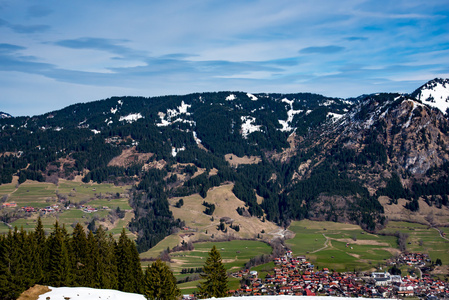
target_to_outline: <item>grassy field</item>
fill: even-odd
[[[43,208],[58,201],[58,196],[66,198],[72,203],[88,202],[94,199],[99,199],[104,201],[99,201],[97,205],[102,205],[111,206],[110,202],[111,198],[120,198],[121,195],[127,195],[130,186],[116,186],[109,184],[84,183],[64,180],[60,179],[58,184],[29,181],[29,180],[17,186],[15,183],[0,185],[0,197],[7,195],[7,202],[16,202],[19,207],[26,206],[31,206],[39,208]],[[119,199],[118,206],[124,209],[131,209],[127,204],[127,199],[123,198]]]
[[[294,238],[286,241],[286,243],[291,249],[294,255],[304,255],[316,265],[314,266],[322,268],[325,267],[339,271],[365,270],[382,263],[394,254],[398,252],[396,238],[388,236],[382,236],[366,233],[359,226],[348,224],[328,222],[317,222],[308,220],[294,221],[288,229],[292,231],[296,234]]]
[[[90,213],[85,212],[80,209],[73,208],[56,213],[44,214],[36,212],[19,219],[11,223],[11,226],[20,228],[22,227],[26,230],[34,230],[38,216],[41,215],[42,222],[46,231],[51,231],[56,220],[65,225],[69,233],[72,231],[72,225],[78,222],[85,225],[94,218],[97,220],[103,220],[102,225],[109,229],[112,233],[116,235],[120,234],[122,228],[127,226],[133,215],[130,207],[128,203],[128,191],[131,186],[115,186],[111,184],[103,184],[87,183],[63,180],[59,180],[59,184],[46,183],[30,181],[17,185],[17,183],[5,184],[0,186],[0,197],[7,197],[7,202],[17,203],[17,207],[30,206],[38,209],[57,204],[63,206],[65,201],[70,201],[71,204],[84,204],[97,208],[98,212]],[[127,211],[124,219],[119,220],[112,224],[107,222],[110,211],[118,207],[122,210]],[[0,228],[0,233],[5,233],[10,229],[4,224]],[[12,212],[14,209],[2,209],[6,212]],[[67,199],[61,203],[60,199]]]
[[[203,266],[208,257],[208,253],[214,244],[220,253],[224,265],[227,271],[233,272],[244,268],[245,263],[249,261],[253,257],[263,254],[270,254],[272,250],[270,246],[265,243],[257,241],[235,240],[234,241],[222,242],[213,242],[195,243],[194,245],[195,249],[191,251],[176,252],[171,254],[172,261],[169,265],[178,279],[188,276],[180,273],[183,268],[197,268]],[[183,294],[189,294],[193,292],[200,281],[191,282],[180,284],[179,286]],[[239,279],[230,278],[230,289],[235,289],[239,288]],[[266,269],[269,265],[264,265],[259,267],[261,270]],[[275,266],[271,262],[270,267]]]
[[[445,265],[449,263],[449,241],[442,239],[437,230],[424,225],[414,223],[390,221],[384,229],[377,234],[370,234],[363,231],[360,227],[356,225],[328,222],[318,222],[307,220],[292,222],[289,229],[296,234],[294,238],[285,242],[292,250],[295,255],[305,255],[318,267],[326,267],[340,271],[365,270],[371,269],[376,266],[383,265],[386,259],[390,258],[399,253],[397,238],[390,235],[400,232],[408,234],[406,251],[428,253],[432,260],[441,259]],[[448,228],[442,228],[443,232],[449,232]]]
[[[181,290],[181,294],[193,294],[196,290],[197,292],[197,286],[200,284],[201,280],[198,280],[194,281],[178,284],[178,288]],[[229,278],[228,286],[229,290],[235,290],[240,288],[240,280],[236,278]]]
[[[244,267],[245,263],[255,256],[263,254],[270,254],[272,250],[270,246],[265,243],[257,241],[235,240],[234,241],[222,242],[213,242],[195,243],[194,246],[195,249],[191,251],[185,251],[172,253],[171,256],[173,261],[170,265],[175,275],[179,275],[183,268],[195,268],[203,266],[213,245],[215,245],[220,253],[225,267],[228,271],[235,271]]]
[[[437,230],[426,225],[404,222],[389,222],[386,227],[386,228],[380,232],[390,233],[401,232],[408,235],[406,248],[410,252],[414,252],[429,253],[431,260],[435,261],[439,257],[445,265],[449,265],[449,241],[442,238],[441,237]],[[447,236],[449,233],[449,228],[440,228],[443,232],[447,232]]]

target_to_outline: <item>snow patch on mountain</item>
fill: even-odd
[[[172,153],[171,153],[173,157],[176,157],[177,155],[180,151],[184,151],[185,149],[185,147],[178,148],[172,147]]]
[[[202,143],[201,138],[200,140],[197,136],[197,134],[194,130],[193,132],[193,137],[197,145],[198,145]]]
[[[190,114],[187,110],[192,106],[189,104],[184,103],[184,101],[182,101],[180,106],[175,109],[168,109],[167,112],[168,117],[171,118],[175,117],[181,114],[191,115]]]
[[[144,117],[139,113],[134,113],[136,114],[130,114],[126,116],[121,116],[119,120],[120,121],[125,121],[129,123],[132,123]]]
[[[4,112],[3,112],[0,111],[0,119],[9,118],[13,117],[9,114]]]
[[[115,107],[111,107],[110,110],[111,113],[114,114],[117,112],[119,107],[117,106],[121,106],[123,105],[123,101],[122,100],[118,100],[117,103],[118,103]]]
[[[289,100],[286,98],[285,98],[281,100],[281,101],[288,104],[290,107],[290,108],[287,112],[287,120],[278,120],[282,127],[280,130],[285,132],[286,131],[290,131],[294,130],[294,128],[290,126],[290,125],[293,120],[294,115],[303,112],[303,110],[294,110],[293,107],[294,100]]]
[[[334,100],[327,100],[327,101],[319,105],[320,106],[329,106],[336,103],[335,102]]]
[[[247,96],[253,101],[257,101],[258,99],[255,95],[248,93],[247,92]]]
[[[188,123],[191,125],[196,125],[194,121],[185,120],[185,119],[178,118],[172,121],[172,119],[178,116],[183,114],[187,116],[189,116],[192,114],[188,112],[188,110],[191,106],[190,104],[186,104],[183,100],[180,106],[174,109],[167,109],[167,113],[159,112],[158,115],[161,120],[160,123],[157,123],[156,126],[161,127],[170,125],[176,122],[179,122]]]
[[[437,108],[444,113],[449,109],[449,79],[442,80],[444,79],[436,79],[431,81],[430,81],[419,89],[415,98],[432,107]]]
[[[242,135],[245,139],[249,136],[248,135],[256,131],[261,131],[260,127],[262,126],[260,125],[254,125],[254,124],[256,120],[254,117],[250,116],[242,116],[241,118],[242,122],[243,122],[241,127],[242,131]]]
[[[232,101],[236,99],[236,96],[233,94],[231,94],[224,99],[227,101]]]
[[[344,116],[344,114],[340,114],[329,112],[328,111],[327,117],[333,119],[334,122],[338,121],[340,119]]]
[[[408,121],[403,125],[406,129],[407,128],[410,126],[412,119],[414,110],[418,107],[424,107],[424,105],[415,101],[408,99],[403,101],[403,102],[407,101],[412,103],[413,107],[411,112],[410,112]]]

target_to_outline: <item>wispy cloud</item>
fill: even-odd
[[[44,32],[49,30],[51,26],[45,25],[32,25],[14,24],[2,19],[0,19],[0,26],[3,26],[12,29],[14,32],[19,33],[28,33],[26,34],[33,33]]]
[[[53,10],[46,6],[38,5],[33,5],[27,9],[27,17],[30,18],[39,18],[44,17],[50,15],[53,11]]]
[[[340,52],[344,50],[346,48],[344,47],[333,45],[327,45],[329,46],[314,47],[310,47],[304,48],[299,51],[299,53],[304,54],[332,54]]]
[[[374,91],[407,90],[417,77],[438,77],[448,73],[444,66],[449,65],[449,8],[446,0],[416,0],[389,2],[374,0],[342,0],[338,2],[323,0],[282,0],[275,2],[262,0],[240,1],[173,0],[169,2],[136,0],[130,2],[102,0],[94,1],[58,1],[42,0],[38,3],[25,0],[0,1],[0,72],[1,101],[19,101],[25,94],[17,92],[33,83],[33,99],[48,102],[53,100],[61,106],[61,97],[70,101],[84,101],[79,95],[111,96],[111,93],[153,95],[218,90],[242,90],[254,92],[288,92],[309,91],[334,96],[346,97]],[[47,90],[59,91],[53,97]],[[68,97],[64,90],[76,93]],[[31,106],[22,105],[23,109]]]
[[[345,40],[352,41],[365,41],[369,39],[367,37],[363,37],[353,36],[352,37],[348,37],[344,38]]]
[[[135,51],[128,47],[121,45],[129,41],[125,39],[109,39],[103,38],[83,37],[83,38],[63,40],[55,42],[54,44],[60,46],[73,49],[90,49],[103,51],[120,55],[142,55],[144,52]]]
[[[24,47],[20,46],[11,44],[3,43],[1,44],[0,45],[0,53],[13,53],[17,51],[27,49]]]

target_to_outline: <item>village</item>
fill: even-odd
[[[54,205],[43,207],[45,208],[37,208],[29,206],[23,206],[18,210],[23,211],[27,213],[40,212],[43,214],[52,213],[63,212],[64,210],[75,209],[79,209],[86,213],[90,213],[97,212],[98,208],[93,207],[89,205],[79,205],[78,207],[73,204],[69,204],[66,206],[64,206],[60,204],[52,204]],[[6,202],[1,205],[1,208],[15,208],[17,207],[17,203],[12,203]],[[102,209],[109,209],[109,207],[103,205]]]
[[[258,271],[242,270],[231,275],[236,278],[241,278],[245,283],[240,289],[229,291],[230,296],[269,295],[291,295],[324,296],[358,297],[381,298],[401,298],[409,296],[414,296],[423,299],[447,299],[449,295],[449,283],[432,277],[425,273],[420,277],[393,275],[386,271],[380,272],[334,272],[326,268],[315,270],[314,265],[306,260],[305,256],[292,257],[292,251],[287,251],[284,256],[275,258],[275,267],[272,273],[267,274],[264,279],[258,278]],[[390,265],[412,265],[418,267],[423,267],[431,261],[427,254],[411,253],[405,253],[386,263]]]

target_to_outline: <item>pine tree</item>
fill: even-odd
[[[101,266],[100,265],[100,256],[97,242],[92,231],[89,231],[87,239],[87,247],[89,250],[89,254],[86,261],[87,263],[86,268],[88,280],[88,286],[95,288],[101,288],[101,274],[102,270],[100,270]]]
[[[118,241],[116,249],[117,268],[118,274],[118,287],[121,291],[137,293],[141,292],[141,284],[143,277],[140,262],[139,255],[137,251],[135,243],[129,239],[126,235],[125,229],[123,229]]]
[[[100,282],[101,287],[107,289],[117,289],[117,280],[118,275],[117,270],[117,263],[115,255],[115,240],[111,235],[107,236],[101,225],[95,234],[95,237],[97,242],[99,254],[99,273],[98,275]]]
[[[33,263],[34,277],[36,282],[42,282],[44,274],[43,271],[43,267],[45,262],[46,248],[46,238],[45,233],[42,222],[39,216],[34,232],[31,236],[32,241],[33,245],[33,260],[32,258]]]
[[[199,288],[199,294],[201,298],[221,297],[225,297],[227,295],[228,287],[228,279],[226,271],[222,262],[221,256],[214,244],[211,250],[203,268],[205,273],[200,275],[205,281],[201,282]]]
[[[16,299],[20,294],[23,290],[20,283],[18,279],[18,256],[16,238],[14,237],[17,233],[17,229],[16,227],[14,235],[11,229],[6,237],[0,240],[0,298],[7,300],[12,299]]]
[[[57,287],[64,286],[69,286],[71,282],[71,278],[69,254],[67,244],[67,237],[65,228],[60,228],[57,220],[54,226],[54,230],[51,234],[47,241],[47,252],[48,252],[46,268],[46,284]]]
[[[73,231],[71,240],[69,244],[70,248],[70,255],[71,267],[73,274],[73,284],[76,286],[89,286],[88,279],[87,260],[90,250],[88,247],[86,235],[82,226],[78,222]]]
[[[159,259],[146,269],[144,277],[144,289],[143,294],[147,299],[156,300],[173,300],[178,298],[181,294],[179,290],[176,285],[176,279],[172,272],[166,264]]]

